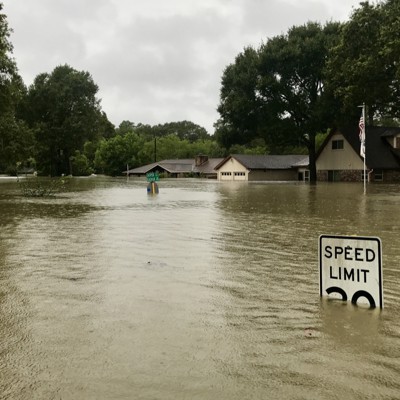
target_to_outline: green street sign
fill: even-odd
[[[157,171],[153,172],[150,172],[146,174],[147,181],[151,182],[154,181],[159,181],[159,175]]]

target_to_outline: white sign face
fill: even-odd
[[[382,265],[381,242],[379,238],[373,237],[332,236],[325,235],[320,235],[319,242],[320,282],[320,295],[340,298],[345,301],[350,301],[353,303],[359,303],[368,304],[372,307],[378,307],[383,308]]]

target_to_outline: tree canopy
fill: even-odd
[[[8,25],[6,15],[2,13],[3,6],[0,2],[0,171],[16,172],[14,166],[20,161],[28,158],[32,151],[33,141],[31,133],[24,123],[16,117],[16,110],[21,100],[25,93],[25,87],[21,78],[18,73],[17,66],[15,61],[12,56],[13,47],[9,39],[11,31]]]
[[[310,181],[316,181],[315,155],[317,135],[337,126],[355,126],[360,114],[359,106],[365,103],[367,107],[368,123],[398,125],[400,116],[400,19],[400,1],[388,0],[374,4],[363,2],[353,12],[349,21],[345,23],[329,22],[323,25],[313,22],[290,28],[287,33],[270,38],[257,49],[246,47],[224,71],[221,80],[220,103],[218,107],[220,118],[215,125],[217,142],[228,148],[237,145],[247,145],[257,139],[264,139],[270,153],[285,153],[289,148],[299,150],[302,145],[307,148],[310,158]]]
[[[124,134],[134,131],[148,138],[161,137],[170,135],[174,135],[183,140],[187,139],[191,142],[202,139],[209,139],[210,135],[207,133],[206,129],[190,121],[181,121],[155,125],[154,126],[142,124],[136,124],[130,121],[126,120],[121,122],[116,131],[117,134]]]
[[[67,65],[63,65],[55,68],[51,74],[43,73],[37,76],[29,88],[25,101],[25,117],[30,127],[34,130],[38,144],[37,155],[38,162],[42,168],[42,172],[54,175],[69,174],[69,158],[74,155],[76,150],[82,151],[85,141],[96,141],[102,137],[109,123],[104,113],[101,112],[100,103],[96,96],[99,89],[88,72],[78,71]]]
[[[210,136],[204,128],[190,121],[169,122],[153,126],[124,120],[116,130],[101,107],[97,86],[89,72],[76,70],[68,65],[58,65],[53,71],[38,74],[30,87],[26,88],[12,56],[13,47],[10,41],[10,30],[0,2],[0,172],[13,172],[17,166],[37,166],[39,172],[52,175],[99,172],[118,174],[128,166],[133,167],[165,158],[187,158],[203,152],[215,157],[237,152],[249,154],[308,153],[310,157],[310,180],[316,180],[315,159],[316,148],[331,127],[349,125],[355,125],[360,115],[359,105],[366,103],[369,124],[400,125],[400,1],[387,0],[378,3],[362,2],[352,13],[348,22],[343,23],[329,22],[323,25],[314,21],[292,27],[285,33],[267,39],[257,48],[246,46],[224,70],[222,75],[218,111],[220,116],[216,123],[214,136]]]
[[[332,93],[327,90],[324,68],[330,49],[338,40],[340,24],[336,23],[329,23],[324,26],[311,22],[305,25],[291,28],[287,34],[271,38],[257,50],[247,48],[236,58],[235,63],[226,68],[222,77],[221,100],[218,110],[221,116],[217,137],[224,146],[247,143],[258,137],[264,138],[271,149],[280,152],[285,148],[302,144],[308,148],[310,159],[310,179],[316,181],[315,158],[315,136],[319,132],[327,129],[334,118],[335,104]]]
[[[400,91],[399,87],[400,71],[399,61],[400,57],[400,24],[398,16],[400,12],[400,2],[391,0],[385,3],[371,4],[367,2],[360,3],[360,7],[354,10],[350,20],[342,28],[340,41],[337,46],[333,48],[327,67],[329,80],[336,96],[341,102],[341,120],[346,123],[360,115],[357,106],[366,103],[368,116],[368,122],[372,125],[374,121],[389,116],[398,118],[400,114]]]
[[[233,144],[246,144],[259,135],[260,103],[257,93],[257,88],[259,77],[259,53],[251,47],[246,47],[243,52],[236,56],[235,62],[227,66],[224,71],[222,78],[220,93],[220,103],[217,109],[220,115],[220,119],[216,124],[216,137],[220,144],[228,148]]]

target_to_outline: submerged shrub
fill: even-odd
[[[68,182],[68,178],[63,177],[57,178],[50,178],[30,177],[22,180],[18,179],[18,182],[23,196],[28,197],[49,197],[54,196],[58,193],[65,191]]]

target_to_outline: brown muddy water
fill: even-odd
[[[147,196],[145,180],[96,178],[73,179],[67,192],[50,199],[21,197],[16,181],[1,179],[0,189],[0,399],[230,399],[400,399],[400,223],[400,185],[369,185],[365,196],[361,184],[317,184],[218,182],[207,180],[161,180],[159,196]],[[320,234],[378,236],[382,239],[385,310],[381,311],[319,298],[318,261],[318,238]]]

